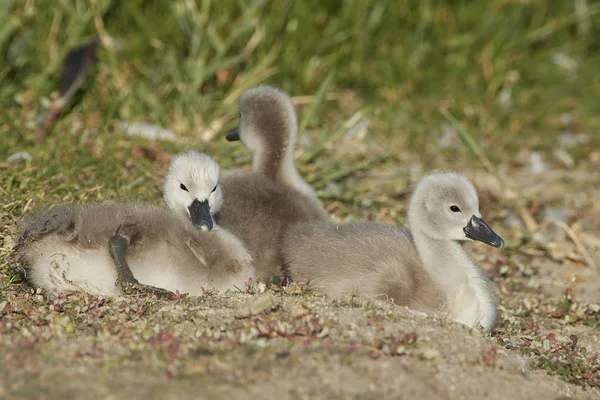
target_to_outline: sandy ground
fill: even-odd
[[[558,399],[564,396],[576,399],[597,399],[598,391],[571,385],[542,371],[530,369],[527,358],[501,347],[492,339],[445,320],[443,316],[419,314],[390,304],[356,297],[333,301],[313,294],[266,293],[258,295],[239,294],[159,302],[137,299],[106,300],[75,294],[48,303],[38,296],[19,293],[19,298],[11,299],[11,312],[3,314],[2,325],[3,398],[194,398],[215,398],[255,396],[262,398],[420,398]],[[254,303],[267,299],[268,310],[258,315],[240,317],[247,303]]]
[[[394,399],[600,399],[600,367],[600,270],[588,261],[600,266],[600,202],[600,179],[590,166],[569,173],[538,176],[518,172],[511,177],[512,189],[529,199],[527,207],[541,225],[536,238],[524,239],[513,212],[491,207],[490,215],[509,245],[502,252],[474,244],[465,246],[494,282],[502,306],[498,330],[490,337],[447,321],[443,315],[419,314],[389,303],[351,296],[335,300],[295,285],[258,294],[244,293],[213,295],[201,298],[181,297],[169,300],[134,298],[103,299],[75,292],[50,301],[21,284],[9,284],[7,275],[0,275],[3,290],[0,299],[0,399],[118,399],[245,398],[311,399],[322,398]],[[482,195],[482,205],[502,203],[503,193],[498,193],[490,176],[473,176]],[[564,207],[568,231],[544,220],[544,206]],[[5,256],[14,234],[15,218],[2,215]]]

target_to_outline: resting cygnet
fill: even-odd
[[[259,87],[246,91],[239,100],[240,118],[240,125],[238,129],[228,133],[227,140],[241,140],[253,154],[253,172],[233,171],[224,173],[221,182],[223,190],[223,205],[221,210],[215,217],[218,224],[229,230],[243,241],[255,262],[258,281],[278,282],[286,275],[286,271],[282,270],[283,262],[281,251],[281,242],[283,235],[290,226],[302,222],[326,221],[328,217],[321,203],[312,189],[300,176],[294,167],[293,152],[297,125],[295,112],[290,98],[279,90],[268,87]]]
[[[219,167],[213,159],[203,154],[188,152],[175,158],[167,176],[165,187],[165,197],[173,211],[141,204],[115,204],[101,203],[82,205],[65,205],[33,215],[25,225],[14,250],[28,282],[53,294],[68,290],[83,291],[98,295],[112,296],[121,294],[140,293],[164,295],[173,290],[200,296],[211,287],[220,290],[239,288],[243,289],[249,278],[254,277],[254,267],[247,251],[241,242],[227,231],[217,227],[210,231],[202,230],[213,225],[206,204],[212,198],[219,199],[219,189],[213,190],[219,180]]]
[[[290,186],[314,201],[322,207],[321,203],[311,186],[303,179],[295,168],[294,159],[295,142],[297,133],[297,120],[295,111],[290,97],[280,90],[266,86],[256,87],[243,93],[239,101],[240,121],[238,127],[227,134],[226,138],[230,141],[239,140],[253,153],[253,172],[262,174],[276,182]]]
[[[215,217],[216,223],[241,239],[253,259],[255,264],[257,280],[267,282],[279,282],[288,274],[283,268],[283,260],[281,252],[281,243],[284,233],[292,226],[297,223],[327,221],[327,215],[321,208],[317,207],[304,196],[288,186],[275,183],[263,175],[249,172],[234,171],[224,173],[221,182],[223,193],[223,203]]]
[[[409,205],[408,222],[410,230],[384,225],[362,223],[342,225],[330,224],[303,224],[292,227],[284,238],[283,252],[291,277],[297,281],[307,281],[329,294],[336,295],[355,291],[371,296],[395,299],[395,303],[418,309],[447,311],[453,320],[472,327],[482,326],[487,332],[494,328],[498,308],[490,284],[484,274],[472,261],[458,242],[466,240],[476,240],[501,249],[505,242],[481,218],[476,190],[469,180],[457,173],[440,173],[424,177],[416,187]]]

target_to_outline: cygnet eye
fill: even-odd
[[[212,190],[211,193],[215,192],[217,188],[218,184],[216,185],[215,186]]]
[[[189,191],[186,186],[182,183],[180,185],[180,189],[183,190],[187,192]]]
[[[454,205],[450,206],[450,208],[451,211],[456,213],[457,212],[461,212],[460,208],[458,206]]]

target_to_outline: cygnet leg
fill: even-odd
[[[118,277],[117,280],[117,284],[123,287],[125,283],[129,283],[131,285],[135,285],[139,284],[130,269],[125,258],[126,249],[128,244],[127,240],[124,237],[117,235],[111,237],[109,242],[110,252],[116,267]]]
[[[133,274],[126,260],[125,256],[129,240],[119,234],[119,229],[116,235],[111,237],[109,241],[109,249],[115,265],[118,277],[115,285],[119,286],[124,294],[129,295],[155,295],[158,297],[167,297],[174,294],[170,291],[152,286],[139,283]]]

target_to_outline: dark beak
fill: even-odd
[[[467,237],[473,240],[479,241],[497,248],[503,248],[504,244],[504,240],[490,228],[490,226],[481,218],[474,216],[473,215],[468,224],[463,229],[463,230]]]
[[[238,141],[240,140],[239,131],[239,127],[232,130],[228,133],[227,132],[226,139],[228,141]]]
[[[213,220],[210,214],[208,199],[201,202],[196,198],[189,207],[190,214],[193,225],[202,229],[203,230],[211,230],[213,227]]]

